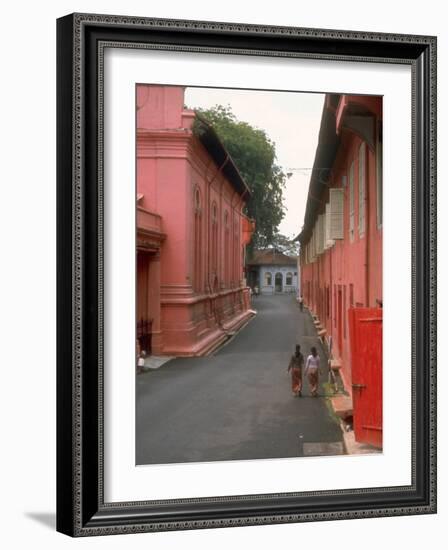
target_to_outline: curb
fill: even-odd
[[[340,425],[343,437],[343,444],[344,450],[346,455],[363,455],[382,454],[382,449],[377,448],[371,445],[357,442],[355,439],[355,432],[352,430],[347,430],[345,427],[346,425],[342,419]]]

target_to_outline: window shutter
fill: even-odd
[[[321,253],[320,246],[320,240],[321,242],[320,235],[320,230],[319,215],[316,219],[315,227],[315,231],[316,237],[315,236],[316,244],[316,255],[318,255]]]
[[[327,203],[325,209],[325,248],[329,248],[330,234],[330,203]]]
[[[319,227],[318,218],[317,218],[315,223],[314,234],[314,251],[315,259],[319,253]]]
[[[322,214],[318,216],[316,223],[316,253],[319,255],[323,253],[324,251],[324,214],[323,216]]]
[[[358,220],[359,234],[363,235],[365,231],[365,195],[366,177],[365,179],[366,163],[365,161],[366,157],[366,146],[364,141],[360,146],[359,151],[358,170],[359,168],[358,187],[359,187],[358,192],[359,199]]]
[[[325,223],[325,213],[319,215],[320,229],[320,244],[321,252],[322,254],[325,250],[325,230],[326,232]]]
[[[344,218],[343,214],[344,198],[344,190],[339,188],[337,189],[330,189],[330,201],[328,205],[329,224],[328,235],[328,240],[332,241],[338,239],[343,239],[344,235]],[[327,246],[331,246],[332,243]]]
[[[327,249],[331,248],[334,244],[334,240],[331,237],[331,206],[330,202],[326,204],[325,217],[325,229],[324,244],[324,248]]]
[[[314,262],[316,258],[315,256],[316,254],[316,226],[315,224],[313,231],[311,239],[311,262]]]
[[[314,228],[313,230],[310,241],[310,262],[312,263],[314,260]]]

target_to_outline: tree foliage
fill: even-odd
[[[278,233],[274,236],[273,245],[272,247],[286,255],[291,256],[298,256],[300,250],[300,246],[298,241],[294,241],[283,234]]]
[[[276,163],[276,156],[275,145],[269,138],[263,130],[253,127],[246,122],[238,121],[229,106],[217,105],[210,109],[196,111],[211,124],[233,159],[239,171],[246,182],[251,192],[251,196],[245,212],[249,217],[255,219],[256,227],[251,244],[251,248],[265,248],[274,244],[279,225],[285,214],[283,202],[283,190],[287,176]]]

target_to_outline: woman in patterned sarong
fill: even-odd
[[[308,357],[306,363],[304,374],[308,377],[308,382],[310,389],[311,396],[317,397],[318,393],[319,376],[320,368],[320,359],[315,346],[311,347],[311,353]]]
[[[304,362],[304,358],[300,350],[300,345],[296,345],[295,354],[291,357],[290,362],[288,368],[288,372],[291,372],[292,391],[294,396],[301,396],[302,382],[302,369]]]

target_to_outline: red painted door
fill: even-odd
[[[352,377],[354,424],[355,437],[358,442],[368,443],[378,447],[382,447],[382,308],[350,308],[349,312]]]
[[[342,290],[339,288],[337,293],[338,299],[337,327],[338,347],[339,356],[342,356],[343,353],[342,348],[343,323],[343,311],[342,294]]]

